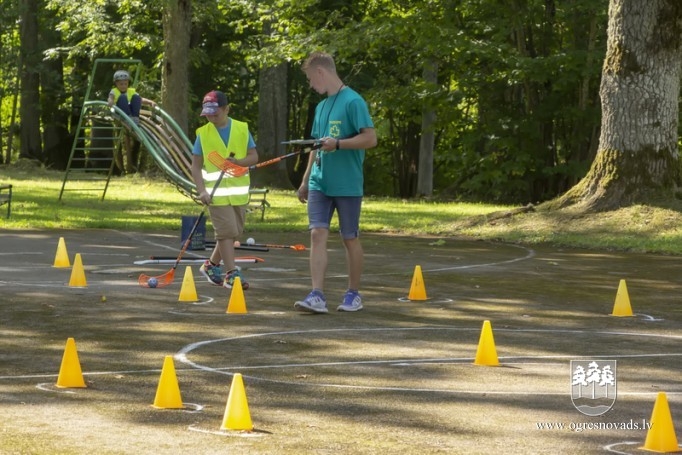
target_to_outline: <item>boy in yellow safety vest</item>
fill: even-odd
[[[210,194],[220,175],[220,169],[208,161],[208,153],[216,151],[225,158],[240,166],[247,167],[258,163],[258,154],[254,140],[248,128],[248,124],[229,117],[229,106],[227,97],[222,91],[211,91],[203,98],[201,116],[205,116],[209,123],[197,129],[192,158],[192,176],[198,192],[200,201],[208,207],[215,234],[216,245],[210,257],[200,268],[200,272],[212,284],[231,289],[238,276],[245,291],[250,286],[242,277],[239,269],[235,264],[234,242],[243,232],[245,220],[245,207],[248,203],[250,179],[249,174],[240,177],[224,176],[212,199]],[[227,271],[223,279],[221,267],[221,260]]]

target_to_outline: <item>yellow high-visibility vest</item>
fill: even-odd
[[[195,130],[200,139],[204,161],[204,167],[202,174],[206,187],[210,192],[220,175],[220,169],[208,160],[208,154],[213,151],[217,151],[222,157],[227,157],[231,154],[237,159],[241,159],[247,156],[249,136],[247,123],[230,118],[231,126],[230,135],[226,146],[214,124],[209,123]],[[212,205],[246,205],[249,200],[250,177],[248,173],[240,177],[233,177],[226,174],[216,191],[212,200]]]
[[[129,103],[131,102],[132,98],[136,93],[135,89],[131,87],[129,87],[126,92],[125,94],[127,97]],[[114,93],[114,104],[116,104],[119,98],[122,94],[118,88],[116,86],[112,89]]]

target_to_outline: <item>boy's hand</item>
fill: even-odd
[[[200,192],[199,196],[199,200],[205,205],[210,205],[212,199],[208,191],[204,189],[204,190]]]

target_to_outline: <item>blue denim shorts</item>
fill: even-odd
[[[309,192],[308,199],[308,207],[309,229],[320,228],[324,228],[329,229],[334,212],[337,211],[341,235],[343,239],[351,239],[359,237],[359,222],[363,197],[359,196],[352,196],[328,197],[322,192],[313,190]]]

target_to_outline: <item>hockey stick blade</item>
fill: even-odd
[[[233,177],[240,177],[247,174],[250,168],[237,165],[221,156],[217,151],[211,151],[208,156],[209,161],[220,170]]]

